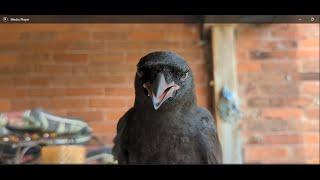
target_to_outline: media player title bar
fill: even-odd
[[[0,23],[42,23],[258,23],[256,24],[265,23],[320,23],[319,19],[320,15],[0,15],[1,19]]]

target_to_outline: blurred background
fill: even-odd
[[[0,112],[17,111],[39,107],[60,116],[74,117],[85,120],[93,130],[94,134],[111,147],[116,131],[116,124],[120,117],[134,104],[134,88],[133,84],[137,63],[141,57],[152,51],[163,50],[175,51],[187,60],[194,73],[198,105],[208,108],[214,115],[214,83],[210,83],[213,79],[213,56],[210,33],[206,33],[202,25],[196,24],[0,24]],[[243,163],[319,163],[319,24],[262,24],[258,25],[240,24],[235,27],[235,48],[237,68],[238,92],[241,102],[241,108],[244,114],[240,121],[239,129],[242,142],[241,146]],[[94,145],[88,144],[87,149],[93,148]]]

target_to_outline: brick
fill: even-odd
[[[67,117],[67,113],[66,110],[50,110],[50,113],[54,114],[58,116],[60,116]]]
[[[90,65],[88,71],[89,69],[89,74],[95,75],[113,75],[121,73],[135,72],[136,71],[136,67],[132,66],[122,66],[124,65],[117,63],[119,64],[113,64],[112,66],[109,64],[98,64]]]
[[[25,53],[31,53],[29,52],[36,53],[44,53],[55,51],[65,51],[70,45],[70,43],[66,42],[54,42],[50,43],[43,41],[37,41],[33,42],[29,41],[26,41],[26,42],[22,44],[18,44],[17,47],[13,47],[14,49],[19,50]]]
[[[210,94],[210,90],[208,86],[197,86],[196,89],[196,94],[199,94],[201,96],[206,96]]]
[[[252,98],[248,100],[248,105],[254,107],[265,107],[270,106],[270,99],[266,98]]]
[[[181,24],[163,23],[140,23],[138,24],[130,24],[129,29],[131,29],[137,31],[151,31],[149,32],[158,31],[166,31],[181,30],[181,31],[185,29],[190,31],[191,27],[185,27],[186,25],[181,23]]]
[[[164,50],[168,50],[177,51],[181,50],[181,47],[179,42],[173,42],[153,41],[123,41],[125,42],[120,41],[116,41],[111,43],[113,44],[107,47],[107,49],[108,52],[122,52],[125,50],[130,52],[135,51],[143,51],[145,55],[146,54],[152,51]]]
[[[269,61],[267,62],[262,62],[261,65],[263,72],[281,72],[279,73],[288,72],[297,71],[297,63],[293,61],[281,61],[283,62],[277,61]]]
[[[106,64],[92,64],[94,65],[89,65],[88,68],[88,73],[95,76],[98,75],[109,75],[108,69],[111,68],[110,65]]]
[[[270,100],[270,104],[271,106],[282,107],[298,107],[302,108],[307,106],[312,105],[313,102],[312,98],[308,97],[304,97],[294,98],[295,97],[289,98],[283,97],[280,97],[276,98],[271,98]]]
[[[93,40],[105,40],[110,41],[121,40],[119,41],[124,40],[128,40],[128,38],[129,36],[127,32],[111,32],[105,31],[107,32],[93,32],[92,36]]]
[[[21,32],[20,39],[20,40],[25,41],[52,41],[54,39],[55,33],[53,32]]]
[[[238,73],[238,78],[242,85],[242,83],[244,83],[246,84],[250,82],[263,82],[267,83],[274,82],[278,82],[278,84],[288,83],[293,82],[299,80],[299,74],[295,72],[285,72],[281,71],[269,73],[268,74],[266,77],[266,72],[262,71],[260,72],[258,72],[253,75],[251,74],[244,74]]]
[[[14,42],[18,41],[20,37],[20,33],[16,32],[0,32],[0,37],[1,41],[0,44],[3,43]],[[3,27],[2,25],[1,30]]]
[[[201,51],[204,47],[204,44],[199,40],[197,41],[187,41],[181,42],[181,49],[178,49],[178,46],[174,47],[176,48],[172,50],[174,51],[179,51],[177,52],[182,51],[193,52],[197,52]],[[180,43],[178,42],[172,42],[175,43]]]
[[[300,88],[301,93],[304,94],[319,95],[319,82],[315,81],[313,82],[302,82]]]
[[[109,31],[113,32],[124,31],[132,30],[132,28],[133,24],[123,24],[113,23],[111,24],[91,24],[88,26],[78,25],[78,27],[75,24],[74,26],[75,28],[80,28],[85,31],[99,32],[103,31]]]
[[[319,40],[317,39],[307,39],[299,41],[299,49],[310,48],[314,48],[319,47]]]
[[[40,66],[36,66],[35,73],[40,74],[59,74],[57,75],[64,74],[72,74],[72,67],[61,65],[38,65]]]
[[[31,88],[33,89],[29,89],[28,94],[31,98],[40,97],[49,97],[47,98],[54,97],[64,97],[66,94],[64,89],[58,88]]]
[[[73,65],[72,68],[72,74],[75,75],[87,75],[89,71],[89,69],[87,65]]]
[[[298,46],[298,44],[296,40],[292,40],[288,39],[290,40],[284,40],[276,41],[272,42],[273,50],[296,50]]]
[[[289,159],[276,159],[272,160],[268,159],[262,161],[264,162],[259,162],[262,164],[275,164],[284,165],[299,164],[306,164],[306,160],[305,159],[301,159],[291,158]]]
[[[130,87],[106,87],[105,90],[105,95],[108,96],[112,97],[117,96],[133,96],[135,95],[134,88]]]
[[[59,41],[83,41],[88,40],[90,39],[90,35],[89,32],[61,32],[63,33],[56,34],[56,36],[54,40]]]
[[[299,124],[296,122],[290,122],[281,120],[273,119],[268,119],[267,121],[257,120],[247,120],[246,118],[246,124],[245,122],[246,129],[253,131],[262,132],[280,132],[297,129],[297,128]],[[258,118],[259,117],[255,118],[258,119]]]
[[[9,77],[1,77],[0,75],[0,87],[9,87],[13,86],[13,79]]]
[[[24,76],[15,76],[17,77],[12,76],[12,85],[17,88],[22,87],[27,87],[29,84],[29,78],[28,78]]]
[[[320,73],[300,73],[300,79],[304,81],[319,81],[320,79]]]
[[[87,54],[55,54],[53,57],[55,63],[60,64],[87,64],[88,60],[87,59]]]
[[[104,113],[101,111],[93,111],[83,110],[81,110],[76,111],[69,111],[67,114],[68,116],[81,119],[86,121],[87,122],[99,122],[103,121],[104,117]]]
[[[298,97],[299,95],[299,87],[294,83],[276,83],[278,84],[272,83],[270,81],[270,83],[257,86],[257,87],[261,94],[276,97],[284,97],[282,96],[289,97]]]
[[[305,38],[305,34],[304,36],[303,34],[298,32],[295,28],[286,27],[281,30],[276,30],[272,31],[272,36],[278,38],[289,39],[293,37],[296,39],[301,39]]]
[[[246,63],[238,63],[238,72],[240,73],[257,72],[261,71],[261,64],[259,63],[252,62],[248,62]]]
[[[311,133],[306,133],[302,134],[303,142],[306,144],[318,144],[320,142],[319,139],[319,133],[315,132]]]
[[[116,133],[116,124],[114,123],[90,123],[90,127],[92,128],[94,133]]]
[[[121,117],[125,115],[126,111],[108,111],[106,114],[106,119],[112,121],[118,121]]]
[[[9,111],[11,110],[11,102],[8,100],[0,100],[0,112]]]
[[[317,51],[317,49],[315,50],[304,50],[296,51],[296,56],[297,58],[306,59],[314,58],[315,59],[319,59],[319,48]]]
[[[96,88],[67,88],[65,91],[66,95],[69,96],[95,96],[104,95],[105,93],[104,94],[104,89],[95,87]]]
[[[305,110],[305,114],[308,119],[315,119],[319,120],[319,113],[320,109],[319,108],[315,108],[313,109],[309,109]]]
[[[296,51],[290,50],[276,50],[272,51],[272,56],[271,54],[272,59],[277,60],[283,60],[285,61],[290,60],[288,61],[296,60],[298,59]]]
[[[66,98],[64,99],[60,97],[57,97],[56,99],[49,101],[45,98],[34,99],[32,103],[33,107],[42,107],[43,109],[47,109],[49,112],[56,113],[54,112],[62,114],[62,116],[67,116],[67,111],[70,109],[78,109],[83,108],[88,106],[88,104],[87,100],[79,99],[70,99]]]
[[[245,86],[239,88],[240,93],[243,93],[244,94],[246,98],[255,98],[259,96],[260,94],[259,86],[257,86],[257,84],[252,82],[250,83],[249,83]]]
[[[23,98],[27,97],[28,93],[27,89],[23,89],[13,88],[15,87],[11,88],[5,88],[5,87],[0,89],[0,98]]]
[[[305,163],[310,164],[320,164],[320,160],[317,156],[316,158],[307,158],[305,162]]]
[[[16,56],[12,55],[0,55],[0,66],[3,65],[11,64],[15,64],[16,62]]]
[[[118,99],[120,98],[114,99],[115,98],[110,99],[112,98],[105,99],[107,98],[102,99],[102,98],[100,99],[91,99],[90,102],[90,107],[97,108],[126,108],[126,101],[123,99]]]
[[[68,99],[64,98],[66,99],[55,99],[50,101],[49,107],[53,109],[72,109],[81,108],[85,108],[89,107],[89,105],[88,100],[84,99],[85,98],[77,99]]]
[[[90,76],[88,80],[88,81],[90,84],[99,85],[109,85],[107,86],[122,85],[127,84],[127,82],[128,82],[126,77],[122,76]]]
[[[84,41],[71,41],[73,42],[69,42],[69,43],[65,49],[68,49],[74,51],[82,51],[89,52],[87,51],[94,52],[102,52],[106,50],[107,48],[107,43],[103,42],[99,42],[89,41],[88,42]]]
[[[102,142],[103,142],[111,147],[113,146],[113,140],[115,137],[115,133],[107,133],[109,134],[105,133],[101,133],[99,137],[101,137]]]
[[[51,58],[51,54],[46,53],[42,52],[40,53],[19,53],[17,56],[17,64],[31,64],[35,65],[36,64],[47,65],[51,65],[53,64],[53,60]]]
[[[303,137],[299,134],[285,134],[281,133],[283,134],[274,134],[266,135],[263,139],[263,144],[300,144],[304,142],[303,139]]]
[[[34,72],[34,67],[31,65],[24,65],[18,64],[20,65],[12,65],[0,66],[0,76],[1,74],[6,75],[25,75],[30,74],[33,70]]]
[[[137,41],[160,41],[164,40],[165,36],[164,32],[160,32],[152,31],[154,32],[149,32],[145,31],[147,32],[133,32],[129,33],[128,39],[130,40]]]
[[[50,78],[46,77],[32,77],[31,79],[30,77],[29,84],[31,86],[48,86],[50,82]]]
[[[188,29],[186,30],[182,30],[166,31],[165,34],[165,40],[168,41],[194,41],[199,40],[200,36],[201,35],[197,32],[199,31],[191,31]]]
[[[315,145],[307,144],[309,145],[304,145],[293,147],[293,153],[296,159],[297,158],[311,158],[309,157],[319,158],[319,145]]]
[[[132,64],[136,65],[139,61],[145,54],[141,52],[129,52],[128,54],[127,52],[126,59],[126,60],[128,64]]]
[[[17,100],[12,100],[11,109],[13,111],[17,111],[30,109],[34,107],[33,105],[33,101],[31,100],[23,100],[19,99]]]
[[[110,65],[123,64],[127,61],[125,61],[125,57],[124,53],[106,53],[104,54],[94,54],[90,55],[90,64],[101,65]]]
[[[262,111],[261,115],[266,118],[277,119],[287,120],[292,119],[301,119],[302,115],[303,114],[301,109],[297,108],[263,108]]]
[[[267,159],[270,160],[279,160],[288,158],[289,154],[287,147],[283,146],[276,146],[258,145],[247,145],[245,148],[245,157],[246,161],[263,161]]]
[[[210,109],[209,106],[210,100],[205,96],[201,96],[197,94],[197,102],[200,107],[207,107],[205,108]]]
[[[197,86],[204,85],[208,85],[209,83],[209,75],[204,72],[195,72],[198,74],[194,74],[193,77],[195,82],[197,82]]]
[[[319,121],[317,120],[313,121],[305,121],[301,124],[300,129],[301,131],[308,132],[316,132],[318,133],[320,129]]]
[[[255,50],[250,52],[250,57],[251,59],[260,60],[269,59],[271,56],[270,52],[262,51]]]
[[[315,59],[303,60],[301,62],[301,71],[304,72],[319,72],[319,58]]]
[[[135,98],[136,97],[128,97],[127,102],[127,107],[130,108],[134,106]]]
[[[81,87],[89,82],[87,76],[60,76],[56,75],[56,76],[51,78],[49,84],[51,86],[58,87],[75,86],[81,86]]]
[[[200,51],[199,52],[195,51],[196,52],[182,52],[181,55],[189,64],[208,64],[209,67],[209,61],[206,60],[211,57],[209,56],[211,55],[206,54],[206,52]]]

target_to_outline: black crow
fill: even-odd
[[[222,153],[215,126],[213,117],[209,111],[203,108],[197,106],[194,88],[193,75],[191,70],[184,59],[175,53],[168,51],[157,51],[143,56],[137,66],[137,70],[135,80],[135,100],[134,105],[119,121],[117,127],[117,134],[114,141],[113,153],[119,164],[217,164],[222,163]]]

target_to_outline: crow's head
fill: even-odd
[[[136,103],[143,104],[146,108],[151,107],[155,110],[165,110],[174,108],[181,105],[185,105],[195,103],[194,96],[194,91],[193,76],[191,70],[184,59],[178,55],[172,52],[166,51],[156,51],[158,52],[153,52],[141,58],[140,62],[138,63],[135,81]]]

